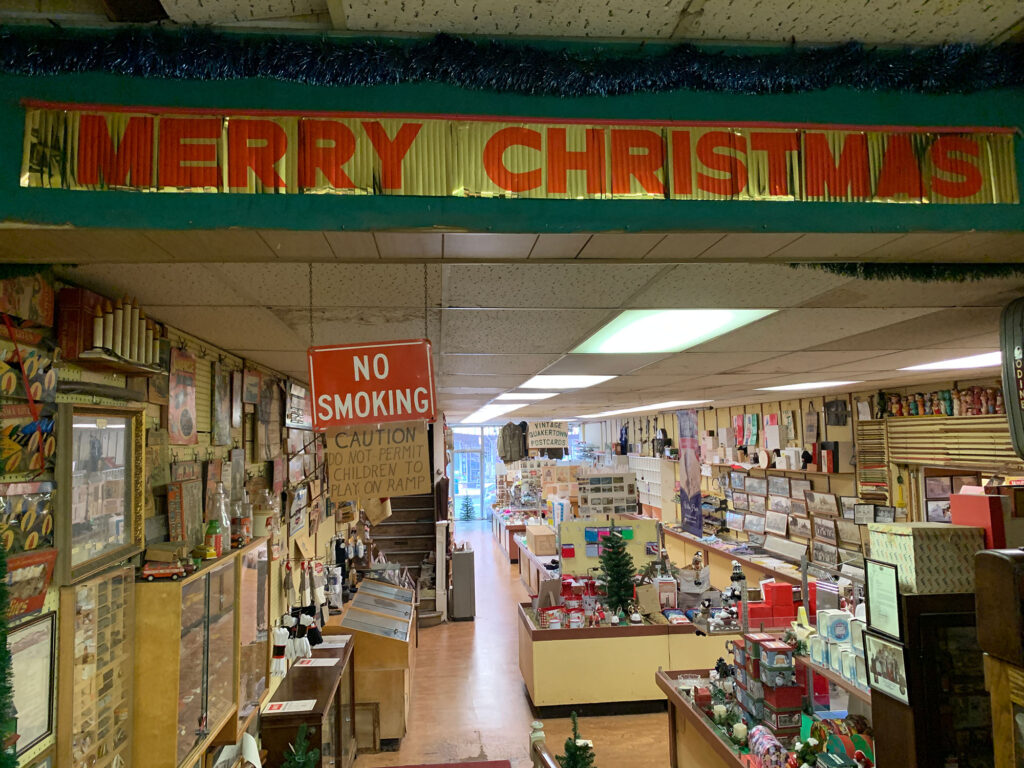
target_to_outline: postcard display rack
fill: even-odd
[[[637,514],[636,477],[634,473],[622,471],[604,471],[578,475],[577,479],[579,492],[579,508],[581,517],[603,514]]]
[[[630,470],[635,473],[637,488],[639,492],[639,500],[646,514],[652,514],[666,522],[677,522],[679,518],[678,506],[675,501],[678,461],[654,457],[630,455],[628,458]]]
[[[236,719],[238,688],[238,647],[236,643],[236,589],[238,577],[238,553],[234,553],[180,581],[162,581],[136,584],[135,689],[150,694],[134,698],[134,765],[150,768],[176,768],[181,765],[191,766],[224,727]]]
[[[131,765],[132,745],[131,713],[133,693],[133,633],[134,569],[121,568],[61,590],[58,716],[58,765],[73,768],[98,768],[120,764]]]

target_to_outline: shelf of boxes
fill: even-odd
[[[578,476],[579,510],[581,516],[604,514],[637,514],[636,476],[633,472],[595,472]]]
[[[660,458],[629,455],[629,467],[636,475],[637,487],[640,503],[661,510],[663,514],[667,510],[675,510],[673,498],[676,492],[675,486],[676,482],[678,462]]]

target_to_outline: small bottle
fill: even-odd
[[[205,537],[205,546],[215,551],[215,557],[220,557],[223,553],[223,539],[222,530],[220,522],[217,518],[212,518],[207,525]]]
[[[211,497],[211,501],[210,508],[207,512],[207,518],[212,521],[215,520],[219,523],[222,534],[226,532],[229,538],[229,544],[224,547],[224,551],[230,550],[231,519],[228,498],[222,482],[218,482],[215,490]]]

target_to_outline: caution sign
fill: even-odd
[[[527,437],[529,449],[569,449],[567,422],[548,421],[529,423]]]
[[[373,426],[328,430],[326,455],[331,498],[335,500],[363,500],[429,493],[431,489],[431,470],[428,446],[427,425],[421,421]]]

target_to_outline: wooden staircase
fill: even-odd
[[[391,498],[392,516],[372,527],[372,537],[379,551],[386,555],[389,561],[406,567],[415,581],[419,583],[424,561],[434,553],[436,532],[435,523],[434,494],[428,494]],[[442,615],[437,610],[433,591],[421,595],[418,607],[418,622],[420,627],[432,626],[441,622]]]

